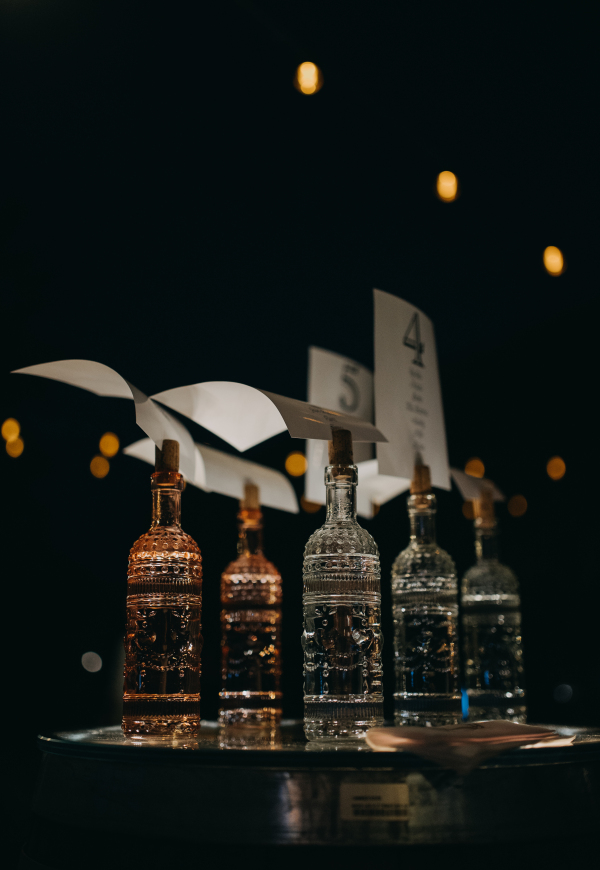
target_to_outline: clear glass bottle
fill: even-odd
[[[465,573],[461,586],[462,624],[462,650],[465,686],[469,702],[469,719],[509,719],[516,722],[526,722],[526,714],[521,629],[520,597],[517,578],[510,568],[501,564],[498,559],[497,528],[491,491],[483,490],[481,499],[474,502],[475,514],[475,548],[478,562]]]
[[[459,690],[459,668],[457,642],[458,602],[458,586],[455,566],[451,557],[437,545],[435,530],[436,496],[431,492],[429,467],[417,464],[411,487],[411,494],[407,500],[410,523],[410,544],[397,557],[392,568],[392,597],[393,601],[395,673],[394,716],[396,725],[437,725],[456,724],[461,721],[461,696]]]
[[[181,529],[180,520],[183,479],[179,471],[179,442],[164,440],[162,452],[157,448],[156,470],[151,476],[152,502],[152,524],[150,530],[136,542],[130,552],[128,576],[122,730],[130,737],[176,738],[192,735],[200,728],[200,686],[202,561],[199,547],[192,538]]]
[[[372,536],[357,523],[356,512],[357,469],[352,460],[352,444],[349,431],[336,430],[330,443],[329,464],[325,471],[327,514],[325,524],[310,537],[304,553],[304,590],[303,594],[304,626],[302,641],[304,652],[304,729],[308,739],[362,739],[369,728],[383,724],[382,651],[380,576],[379,552]]]
[[[220,693],[219,721],[223,725],[277,724],[281,716],[282,693],[280,689],[281,667],[282,586],[280,571],[263,555],[263,517],[260,508],[258,487],[247,483],[238,515],[239,531],[238,558],[228,565],[221,577],[222,669],[222,689]]]

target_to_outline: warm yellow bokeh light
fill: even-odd
[[[560,480],[565,475],[566,469],[566,465],[563,459],[558,456],[554,456],[548,462],[546,468],[548,476],[553,480]]]
[[[485,473],[485,467],[483,462],[479,458],[476,457],[469,459],[465,466],[465,473],[476,478],[483,478]]]
[[[447,171],[443,171],[438,176],[436,186],[437,194],[440,199],[445,202],[450,202],[456,199],[458,192],[458,180],[454,173]]]
[[[285,463],[285,468],[288,473],[289,474],[294,477],[298,477],[304,475],[307,469],[307,461],[305,455],[300,452],[296,451],[289,454]]]
[[[20,433],[20,424],[15,418],[7,418],[2,425],[1,434],[5,441],[10,442],[16,440]]]
[[[549,246],[544,249],[543,258],[544,266],[546,270],[551,276],[560,276],[564,271],[565,266],[563,254],[559,248],[554,246]]]
[[[526,513],[528,506],[527,501],[523,495],[515,495],[510,498],[507,506],[509,514],[514,517],[521,517]]]
[[[101,438],[99,444],[99,449],[103,456],[110,458],[116,455],[120,446],[119,438],[113,432],[106,432]]]
[[[91,460],[90,466],[90,470],[93,476],[97,478],[104,478],[109,473],[110,465],[107,459],[104,456],[98,455]]]
[[[14,439],[7,442],[5,446],[7,452],[9,456],[15,458],[19,457],[22,453],[24,449],[24,444],[23,440],[19,437]]]
[[[304,94],[309,95],[313,94],[320,90],[323,84],[323,77],[319,68],[313,62],[304,62],[297,67],[294,80],[294,84],[297,89]]]
[[[474,506],[472,501],[468,500],[463,503],[462,510],[463,514],[466,518],[473,521],[475,517],[474,512]]]
[[[303,510],[308,513],[316,513],[322,506],[321,504],[307,500],[304,496],[301,496],[300,503]]]

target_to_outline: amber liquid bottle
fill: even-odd
[[[181,529],[180,520],[183,478],[179,471],[179,442],[164,440],[162,451],[156,450],[156,470],[151,476],[152,502],[152,524],[150,530],[136,542],[130,552],[128,576],[123,709],[122,730],[128,737],[177,738],[192,735],[200,728],[200,688],[202,560],[198,544]]]
[[[240,503],[238,518],[239,527],[238,558],[229,564],[221,577],[222,667],[222,690],[220,694],[219,722],[223,725],[271,725],[278,722],[281,716],[281,656],[282,590],[280,573],[264,555],[262,537],[263,524],[258,488],[251,484],[246,484],[244,498]]]

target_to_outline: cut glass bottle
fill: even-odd
[[[526,714],[521,629],[520,597],[517,578],[510,568],[500,563],[498,558],[497,529],[491,490],[482,491],[481,499],[475,501],[475,544],[477,563],[464,574],[461,587],[462,623],[462,647],[464,682],[469,702],[469,719],[509,719],[516,722],[525,722]]]
[[[162,451],[157,448],[156,471],[150,476],[153,501],[151,529],[136,542],[130,552],[127,594],[127,623],[125,641],[124,691],[122,729],[129,737],[177,738],[192,735],[200,728],[200,684],[202,564],[200,550],[194,540],[182,530],[180,523],[182,476],[178,471],[179,447],[178,442],[165,440]]]
[[[281,716],[281,651],[282,595],[281,574],[263,554],[263,517],[260,508],[258,487],[247,483],[238,516],[239,529],[238,558],[229,564],[221,577],[222,669],[222,689],[220,693],[219,721],[223,725],[237,725],[276,724]]]
[[[352,460],[352,445],[350,432],[336,430],[330,443],[329,464],[325,471],[327,516],[324,525],[311,536],[304,552],[303,593],[304,627],[302,642],[304,653],[304,729],[308,739],[334,740],[363,738],[369,728],[383,724],[382,650],[380,576],[379,552],[371,535],[358,524],[356,517],[357,470]]]
[[[394,716],[396,725],[442,725],[459,723],[461,719],[461,698],[459,690],[459,667],[457,643],[458,593],[456,570],[452,558],[436,544],[435,529],[436,497],[431,491],[429,468],[417,463],[411,487],[411,494],[407,500],[410,523],[410,544],[398,556],[392,567],[392,590],[394,629],[395,690],[394,697]]]

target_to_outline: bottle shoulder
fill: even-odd
[[[337,557],[342,554],[361,555],[368,555],[379,559],[379,553],[378,548],[372,536],[355,521],[351,522],[340,521],[335,523],[326,523],[312,534],[305,547],[304,559],[314,556],[330,556]]]
[[[193,538],[178,526],[159,526],[151,528],[136,541],[130,551],[130,560],[135,561],[140,559],[165,558],[172,555],[179,559],[185,558],[195,562],[201,562],[202,560],[200,548]]]
[[[519,584],[515,573],[507,566],[500,563],[496,560],[481,560],[466,571],[463,577],[461,587],[463,594],[480,594],[488,592],[495,593],[508,593],[517,594],[519,590]]]
[[[280,573],[276,566],[271,562],[262,554],[242,554],[228,564],[223,572],[223,576],[229,576],[238,574],[251,575],[262,575],[272,577],[281,577]]]
[[[392,565],[392,579],[399,578],[409,575],[420,574],[428,574],[439,577],[446,576],[450,578],[456,578],[456,567],[453,559],[448,553],[436,544],[411,544],[399,554]]]
[[[269,607],[280,605],[282,600],[282,588],[281,575],[274,565],[261,554],[242,554],[228,565],[221,576],[221,603],[225,609],[244,607]]]

